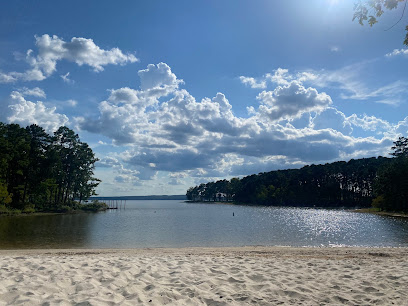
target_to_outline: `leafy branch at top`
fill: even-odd
[[[359,1],[355,3],[353,21],[356,20],[363,26],[366,21],[371,27],[378,22],[378,18],[382,16],[384,12],[384,9],[392,10],[397,8],[400,3],[404,2],[404,5],[401,17],[396,23],[386,30],[388,30],[392,28],[401,21],[404,15],[407,4],[407,0],[368,0],[364,1]],[[405,37],[404,44],[408,46],[408,24],[406,28],[407,33]]]

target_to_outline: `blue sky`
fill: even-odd
[[[0,121],[27,125],[35,123],[45,127],[50,134],[62,124],[74,129],[93,149],[99,159],[95,173],[103,181],[97,190],[100,195],[184,194],[188,187],[204,182],[285,168],[388,154],[393,141],[408,134],[407,75],[408,51],[403,45],[407,15],[399,24],[387,31],[401,16],[402,7],[385,13],[374,27],[362,26],[352,21],[354,1],[345,0],[225,1],[151,1],[7,1],[0,12]]]

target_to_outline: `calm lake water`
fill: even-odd
[[[127,201],[126,209],[109,211],[95,214],[89,213],[66,215],[55,215],[8,217],[0,217],[0,249],[27,248],[131,248],[154,247],[228,246],[262,245],[273,246],[349,246],[408,247],[408,219],[402,219],[336,210],[242,206],[211,204],[190,204],[179,201]]]

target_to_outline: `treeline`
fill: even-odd
[[[373,206],[382,209],[380,210],[402,212],[408,213],[408,138],[400,137],[394,144],[392,148],[394,151],[390,154],[394,156],[391,163],[390,163],[380,168],[375,183],[375,193],[376,197],[373,201]]]
[[[194,201],[214,201],[218,199],[232,200],[236,202],[264,205],[285,206],[319,206],[323,207],[346,206],[351,207],[358,206],[365,207],[370,206],[373,196],[374,179],[380,166],[390,161],[386,157],[351,160],[346,162],[338,162],[322,165],[315,165],[305,166],[300,169],[279,170],[251,175],[240,179],[234,178],[229,181],[225,180],[203,184],[190,188],[187,192],[188,199]]]
[[[24,128],[16,124],[8,124],[0,123],[0,208],[31,211],[53,210],[59,207],[71,207],[75,205],[74,199],[81,201],[95,194],[95,188],[100,181],[92,176],[97,159],[88,144],[81,142],[78,135],[68,127],[61,127],[52,135],[47,134],[43,128],[35,124]]]
[[[189,201],[230,201],[249,204],[281,206],[336,207],[370,207],[372,203],[381,210],[408,211],[408,160],[407,139],[402,137],[393,146],[395,158],[378,157],[358,159],[347,162],[342,161],[320,165],[305,166],[300,169],[280,170],[256,174],[244,177],[212,182],[189,188],[186,194]]]

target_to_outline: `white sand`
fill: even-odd
[[[202,304],[217,305],[243,305],[247,304],[268,305],[371,305],[375,304],[390,305],[408,305],[408,249],[383,248],[379,249],[349,248],[291,248],[269,247],[247,247],[241,248],[142,249],[138,250],[54,250],[0,251],[0,305],[74,305],[141,305],[198,305]]]

